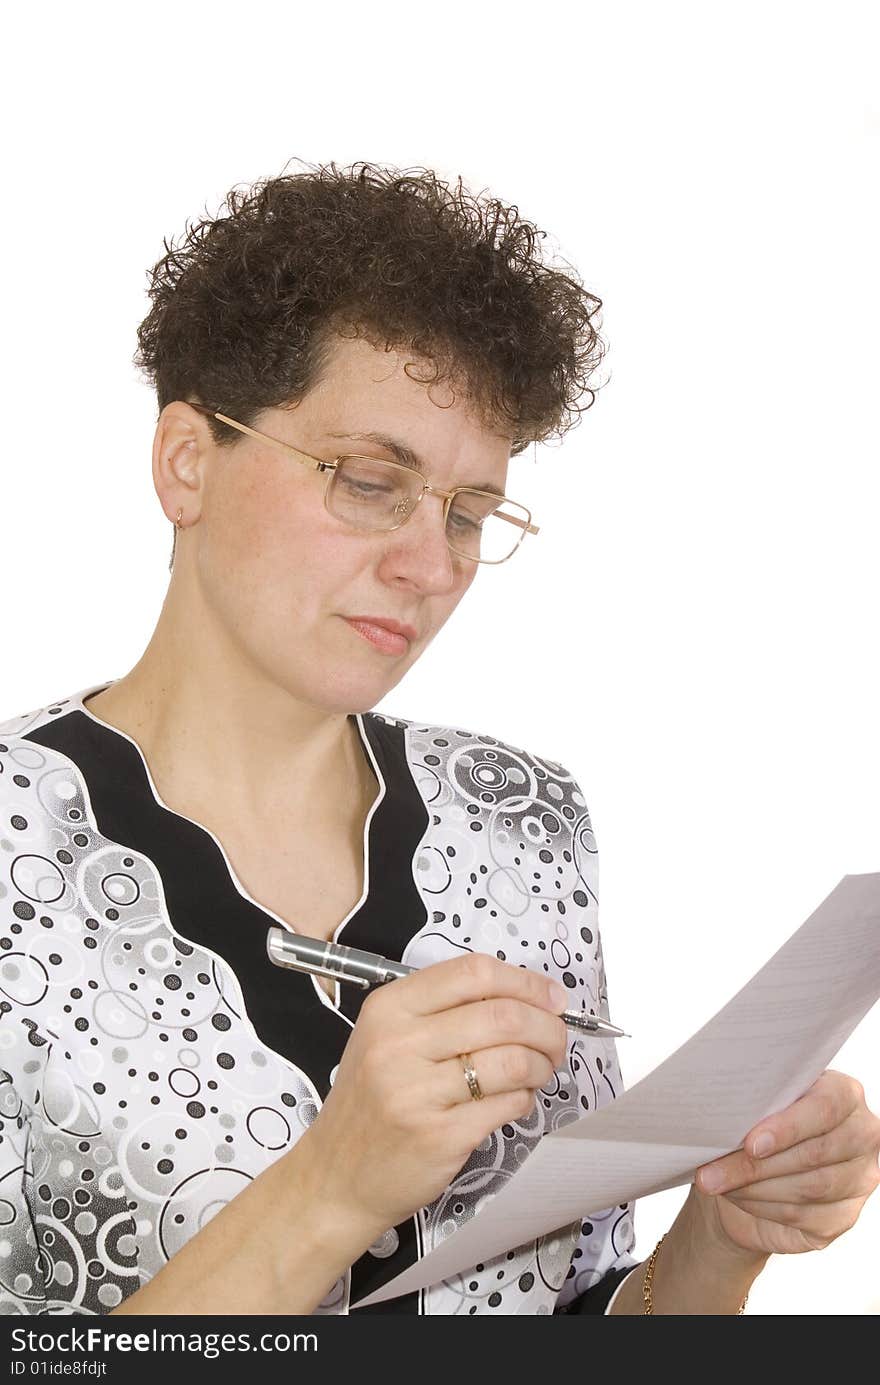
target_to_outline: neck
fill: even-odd
[[[204,611],[186,620],[172,581],[155,632],[137,665],[87,704],[95,716],[126,732],[141,747],[160,795],[169,806],[201,821],[221,813],[260,834],[272,823],[337,821],[341,805],[358,802],[375,783],[354,720],[344,713],[301,702],[242,656]]]

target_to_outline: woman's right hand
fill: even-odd
[[[539,1088],[547,1086],[566,1053],[566,1027],[560,1016],[567,1003],[564,990],[537,973],[479,952],[431,965],[373,990],[366,998],[346,1046],[331,1089],[317,1117],[299,1143],[309,1147],[310,1163],[326,1205],[352,1216],[378,1236],[438,1197],[486,1136],[504,1124],[528,1116]],[[470,1053],[484,1099],[471,1098],[460,1054]]]

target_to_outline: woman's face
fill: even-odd
[[[452,554],[445,538],[442,500],[428,492],[405,524],[392,532],[355,531],[330,514],[324,504],[325,476],[244,435],[233,448],[217,448],[210,439],[206,419],[178,402],[165,410],[173,436],[180,426],[194,441],[179,450],[176,485],[161,499],[172,516],[183,505],[185,530],[178,538],[173,582],[183,582],[182,600],[206,627],[199,634],[213,645],[209,652],[226,676],[235,676],[238,660],[246,660],[248,678],[268,679],[302,702],[339,712],[367,711],[396,685],[448,619],[476,575],[479,565]],[[389,448],[343,434],[382,433],[411,449],[429,483],[447,490],[459,485],[506,487],[511,438],[489,430],[445,384],[431,389],[406,375],[404,365],[423,375],[411,356],[377,348],[364,341],[337,338],[331,361],[321,380],[296,407],[265,410],[253,426],[322,460],[350,452],[395,460]],[[399,652],[386,652],[352,626],[346,618],[373,616],[414,626],[418,635]]]

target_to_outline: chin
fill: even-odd
[[[354,670],[350,668],[341,673],[332,683],[314,691],[309,700],[323,707],[329,712],[351,714],[369,711],[397,686],[412,663],[401,659],[399,670],[386,669],[383,677],[356,676]]]

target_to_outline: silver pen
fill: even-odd
[[[348,982],[367,988],[394,980],[416,972],[418,968],[389,959],[377,954],[272,927],[267,933],[267,952],[271,961],[278,966]],[[566,1026],[581,1032],[608,1037],[630,1037],[624,1031],[602,1018],[567,1009],[560,1015]]]

